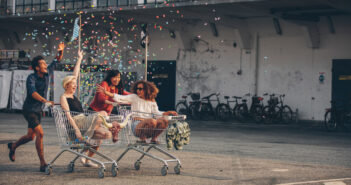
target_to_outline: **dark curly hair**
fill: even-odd
[[[123,82],[122,75],[119,70],[111,70],[109,71],[108,71],[106,76],[104,80],[105,81],[107,82],[109,86],[113,83],[111,83],[111,78],[112,78],[120,74],[121,79],[120,80],[117,86],[116,87],[118,90],[118,94],[123,94],[124,88]]]
[[[36,69],[37,66],[39,66],[39,62],[40,60],[44,60],[44,57],[40,55],[39,55],[35,57],[34,57],[32,61],[31,62],[32,69],[36,72],[37,72]]]
[[[152,101],[156,98],[159,91],[159,90],[153,82],[143,81],[145,80],[139,80],[141,81],[136,81],[131,87],[131,89],[130,89],[132,93],[137,94],[137,87],[139,84],[143,84],[143,88],[145,95],[146,100]]]

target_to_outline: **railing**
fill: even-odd
[[[16,0],[16,7],[15,9],[16,13],[22,14],[33,13],[40,12],[44,12],[48,11],[48,0]]]
[[[64,10],[74,10],[94,8],[115,7],[120,7],[120,8],[133,6],[156,5],[175,3],[190,2],[188,3],[195,2],[205,2],[208,0],[96,0],[96,5],[93,4],[93,0],[55,0],[55,11]],[[15,11],[16,15],[29,14],[39,12],[47,12],[49,7],[48,6],[48,0],[16,0]],[[0,15],[11,15],[13,14],[12,10],[11,5],[8,4],[8,0],[0,0]]]
[[[17,58],[15,59],[19,58],[19,50],[0,50],[0,59],[13,59]]]

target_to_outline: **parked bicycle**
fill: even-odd
[[[236,102],[235,106],[234,107],[238,104],[237,100],[235,101],[230,101],[229,98],[231,97],[227,96],[224,96],[224,100],[225,98],[227,103],[219,103],[216,108],[217,116],[218,119],[222,121],[228,121],[232,116],[232,111],[230,107],[230,103],[232,102]]]
[[[233,110],[237,108],[239,103],[238,104],[238,99],[241,99],[241,97],[238,97],[234,96],[232,97],[236,100],[232,101],[228,100],[231,98],[228,96],[224,96],[224,98],[226,101],[226,103],[220,103],[217,107],[216,109],[219,120],[223,121],[227,121],[233,117],[234,117],[234,112]],[[233,102],[235,103],[233,109],[231,109],[230,103],[231,103]]]
[[[275,94],[270,94],[269,97],[270,96],[268,101],[268,105],[264,106],[263,111],[263,121],[266,123],[274,123],[279,121],[280,115],[280,107],[278,106],[279,102],[279,101],[278,97],[275,97]],[[268,96],[268,92],[267,94],[266,92],[263,96]]]
[[[350,103],[346,103],[347,105],[346,104],[345,106],[345,101],[335,102],[337,101],[331,101],[331,108],[326,109],[325,115],[324,118],[325,126],[328,131],[335,131],[342,128],[345,128],[346,125],[350,125],[351,123],[351,116]]]
[[[205,97],[201,98],[201,102],[200,111],[201,119],[206,120],[208,120],[212,118],[217,118],[217,107],[221,104],[219,98],[220,93],[216,92],[218,93],[213,93]],[[210,103],[214,101],[217,101],[217,106],[216,108]],[[211,100],[212,95],[217,97],[216,100]]]
[[[293,118],[292,119],[293,115],[292,109],[287,105],[284,105],[284,102],[285,94],[281,94],[283,95],[279,95],[279,104],[280,112],[279,116],[280,120],[284,123],[291,123]]]
[[[187,115],[188,119],[191,116],[189,108],[189,105],[187,101],[187,97],[192,94],[191,92],[186,95],[183,95],[182,98],[183,99],[178,101],[180,102],[177,103],[175,108],[176,112],[177,112],[182,115]]]
[[[202,104],[200,98],[200,93],[192,93],[191,96],[192,100],[193,101],[189,102],[189,107],[188,112],[191,118],[197,120],[195,119],[200,119],[201,115],[200,116],[201,104]]]
[[[257,123],[261,122],[263,117],[262,114],[263,104],[262,102],[263,98],[255,95],[255,96],[252,97],[252,101],[251,104],[250,109],[248,108],[247,101],[246,99],[242,99],[242,103],[237,107],[236,112],[237,116],[241,122],[245,122],[251,119]],[[251,94],[249,93],[244,96],[250,96]]]

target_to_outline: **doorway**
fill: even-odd
[[[147,80],[151,82],[154,82],[157,87],[159,90],[159,92],[156,99],[159,109],[159,110],[163,111],[174,110],[175,105],[175,101],[176,95],[175,97],[176,89],[176,61],[149,61],[148,64],[148,71]]]
[[[334,59],[332,65],[332,101],[336,101],[336,106],[347,106],[351,101],[351,59]]]

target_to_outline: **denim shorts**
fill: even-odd
[[[136,127],[140,122],[140,120],[134,120],[131,124],[131,128],[134,135],[136,135],[135,129]]]
[[[28,128],[34,129],[33,130],[34,132],[35,126],[36,128],[39,124],[40,126],[42,112],[35,112],[24,110],[22,112],[24,117],[28,123]]]

